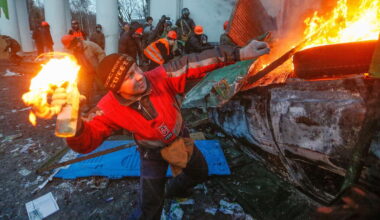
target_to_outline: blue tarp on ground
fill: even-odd
[[[60,170],[55,176],[56,177],[66,179],[73,179],[81,177],[98,176],[104,176],[112,179],[116,179],[126,177],[136,177],[140,176],[140,162],[139,153],[136,149],[136,145],[132,147],[125,149],[73,164],[69,168]],[[209,167],[209,175],[230,175],[230,170],[226,161],[225,157],[218,141],[214,140],[199,140],[194,143],[204,155]],[[106,141],[95,151],[90,154],[104,150],[133,142],[129,140],[122,140],[120,141]],[[171,172],[168,168],[168,176],[171,176]],[[85,156],[84,154],[79,156]]]

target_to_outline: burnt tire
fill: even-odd
[[[368,72],[372,57],[378,40],[373,41],[368,41],[336,44],[320,46],[297,52],[294,56],[293,59],[295,75],[300,78],[307,79],[319,78],[338,77],[346,75],[359,74]]]

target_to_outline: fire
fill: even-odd
[[[80,66],[78,66],[75,58],[71,55],[63,53],[54,53],[52,58],[45,64],[43,66],[42,70],[32,79],[31,84],[29,88],[29,92],[23,94],[22,98],[25,104],[33,107],[29,115],[29,121],[34,125],[36,125],[36,116],[46,118],[50,118],[55,114],[59,113],[60,109],[56,109],[53,105],[52,107],[48,102],[48,95],[53,93],[54,89],[58,87],[63,87],[68,88],[73,85],[77,85],[77,77]]]
[[[339,0],[336,7],[329,16],[325,17],[319,16],[317,11],[311,18],[306,18],[305,23],[307,27],[304,33],[306,41],[305,48],[314,47],[320,45],[361,41],[374,40],[378,39],[378,37],[380,30],[380,0],[357,0],[349,2],[346,0]]]

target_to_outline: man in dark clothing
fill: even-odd
[[[207,37],[208,36],[204,35],[203,28],[202,26],[198,25],[194,28],[194,32],[190,37],[189,41],[186,43],[185,48],[186,53],[198,53],[208,49],[210,49],[214,47],[210,45],[207,42]]]
[[[81,38],[83,40],[87,40],[87,36],[85,32],[79,28],[79,22],[76,20],[72,20],[71,25],[72,29],[70,29],[68,33],[69,35],[73,35],[75,37]]]
[[[120,33],[120,37],[124,34],[122,33],[128,32],[130,29],[130,24],[128,22],[124,22],[122,28],[122,29]]]
[[[177,35],[175,31],[169,31],[168,35],[167,36],[156,41],[147,46],[144,50],[144,54],[147,58],[151,60],[151,62],[148,70],[154,69],[155,68],[165,63],[174,58],[173,46],[175,45],[175,42],[177,38]]]
[[[54,43],[51,36],[50,30],[50,26],[47,21],[43,21],[41,24],[40,33],[40,37],[42,44],[43,52],[53,52],[53,45]]]
[[[103,59],[99,66],[99,72],[103,79],[105,87],[111,91],[97,104],[98,110],[95,116],[88,120],[79,119],[76,136],[66,139],[69,147],[80,153],[88,153],[94,150],[115,131],[122,129],[128,130],[133,133],[135,141],[140,152],[141,165],[140,188],[138,207],[129,219],[160,220],[165,196],[171,198],[184,196],[188,189],[205,180],[208,174],[207,164],[202,154],[193,143],[187,130],[180,111],[180,104],[176,98],[177,95],[184,95],[185,87],[189,79],[202,78],[209,72],[238,61],[254,59],[269,52],[269,48],[266,43],[253,40],[246,46],[242,48],[227,46],[222,46],[216,49],[207,50],[199,54],[192,54],[184,56],[180,59],[171,61],[145,73],[135,64],[133,58],[119,54],[112,54]],[[52,106],[56,102],[55,108],[60,109],[66,102],[65,89],[57,89],[53,96]],[[174,177],[169,182],[165,193],[166,172],[169,164]]]
[[[143,26],[143,35],[142,40],[143,46],[142,44],[143,48],[144,48],[149,45],[148,44],[149,37],[153,32],[154,28],[152,22],[153,24],[153,18],[149,16],[146,18],[146,22]]]
[[[132,22],[129,31],[123,33],[119,40],[119,43],[118,52],[124,54],[128,55],[132,57],[136,60],[142,61],[143,53],[142,42],[142,38],[143,28],[141,24],[137,22]]]
[[[90,42],[91,41],[97,44],[104,50],[105,46],[105,37],[102,31],[102,26],[99,24],[97,24],[96,27],[96,32],[94,32],[90,38]]]
[[[42,54],[44,50],[43,43],[41,39],[41,36],[39,24],[33,31],[32,37],[35,43],[35,44],[37,51],[37,55],[38,55]]]
[[[165,23],[168,21],[170,21],[170,18],[164,15],[163,14],[161,18],[158,22],[156,26],[150,35],[147,42],[148,45],[153,42],[161,38],[161,36],[164,31],[165,27]]]
[[[176,21],[176,25],[178,28],[179,40],[181,40],[185,42],[187,42],[195,26],[194,20],[189,17],[190,13],[189,9],[187,8],[183,8],[182,11],[182,17],[180,18]]]

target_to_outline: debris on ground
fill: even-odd
[[[220,205],[219,210],[221,212],[228,215],[231,215],[235,213],[240,213],[244,212],[243,208],[237,203],[231,203],[224,200],[221,200],[219,204]]]
[[[161,217],[161,220],[167,220],[182,219],[184,212],[179,203],[178,203],[174,201],[174,202],[171,203],[169,211],[166,214],[164,209]]]
[[[110,197],[104,200],[107,202],[112,202],[114,199],[114,197]]]
[[[109,179],[104,177],[91,177],[89,181],[86,183],[91,187],[89,188],[96,189],[105,189],[108,185],[109,183]]]
[[[209,207],[205,209],[205,212],[210,214],[214,216],[214,215],[217,213],[218,209],[213,207]]]
[[[2,139],[2,143],[6,142],[10,142],[23,136],[22,134],[13,134],[15,135],[10,135],[5,137],[3,141]]]
[[[32,172],[24,168],[22,168],[18,173],[23,176],[27,176]]]
[[[20,76],[21,76],[21,74],[13,72],[7,69],[3,76],[5,77]]]
[[[33,194],[45,187],[51,180],[52,182],[52,180],[55,174],[56,175],[59,171],[61,169],[56,169],[44,182],[35,189],[32,191],[32,195]]]
[[[190,133],[190,137],[194,140],[206,140],[205,136],[203,132],[193,132],[195,133]]]
[[[203,194],[207,194],[208,193],[208,189],[206,185],[204,184],[199,184],[197,185],[193,188],[194,190],[202,192]]]
[[[25,204],[29,218],[31,220],[39,220],[45,218],[59,210],[59,209],[58,205],[51,192],[48,193],[36,199]]]

